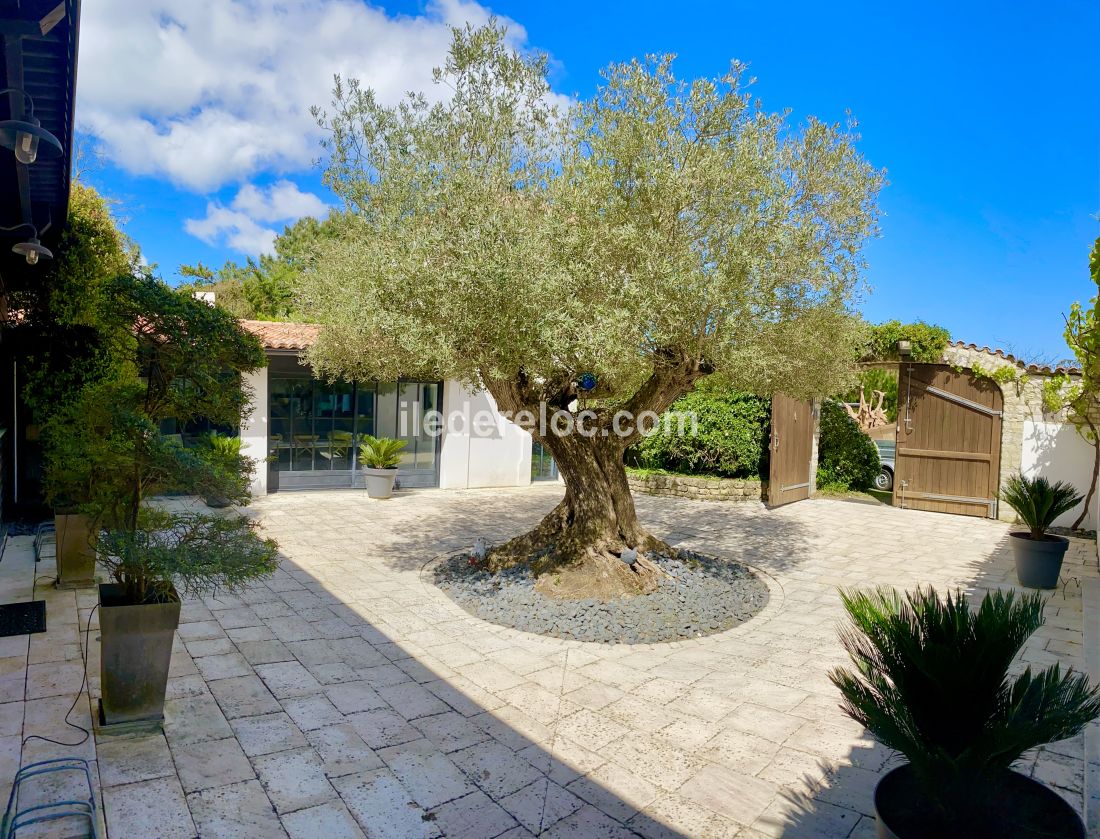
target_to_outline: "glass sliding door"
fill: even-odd
[[[308,367],[298,364],[294,357],[272,357],[269,368],[269,471],[278,473],[270,483],[280,489],[363,486],[358,464],[358,443],[363,435],[394,437],[406,441],[398,481],[402,487],[438,486],[438,437],[431,435],[423,419],[425,412],[439,409],[442,384],[416,382],[380,383],[326,382],[313,378]]]

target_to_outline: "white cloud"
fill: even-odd
[[[184,229],[190,234],[212,245],[224,244],[241,253],[252,256],[273,252],[278,230],[260,223],[292,222],[304,216],[323,217],[329,208],[317,195],[301,191],[293,182],[281,180],[264,189],[248,183],[241,188],[228,207],[212,200],[207,204],[205,217],[184,220]]]
[[[409,90],[444,93],[431,83],[431,69],[441,63],[450,41],[449,26],[487,21],[490,12],[478,3],[461,0],[430,0],[421,16],[396,16],[357,0],[98,0],[83,7],[78,92],[78,128],[97,137],[111,162],[131,173],[164,177],[179,186],[202,192],[264,172],[283,173],[305,170],[318,155],[319,130],[309,114],[310,106],[328,104],[334,74],[357,78],[375,90],[383,101],[394,102]],[[527,36],[521,26],[506,20],[513,45],[522,46]],[[259,237],[241,233],[254,246]]]

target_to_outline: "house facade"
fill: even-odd
[[[315,376],[302,357],[319,332],[315,325],[243,320],[242,325],[263,342],[269,365],[245,378],[252,395],[251,413],[240,429],[244,453],[259,463],[251,488],[256,495],[295,489],[353,488],[364,486],[358,459],[358,439],[366,434],[405,440],[397,485],[402,488],[436,487],[450,489],[525,486],[533,480],[557,478],[552,463],[527,432],[502,417],[488,392],[471,392],[458,381],[328,382]]]

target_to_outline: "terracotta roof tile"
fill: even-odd
[[[958,348],[981,352],[1003,359],[1022,367],[1029,373],[1052,375],[1054,374],[1081,375],[1081,368],[1074,366],[1065,366],[1061,365],[1054,367],[1045,365],[1027,364],[1015,356],[1000,349],[992,349],[987,346],[979,346],[973,343],[966,343],[962,341],[955,341],[950,345]]]
[[[260,339],[266,349],[291,350],[304,350],[311,346],[316,339],[320,329],[319,325],[297,323],[260,321],[254,320],[242,320],[241,325],[248,331]]]

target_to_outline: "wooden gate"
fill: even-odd
[[[894,492],[895,506],[914,509],[995,518],[997,514],[1003,395],[995,384],[942,365],[902,364],[899,371],[899,403]]]
[[[811,479],[811,463],[814,428],[813,408],[810,402],[797,400],[778,392],[772,397],[770,456],[768,499],[770,506],[777,506],[809,498]]]

